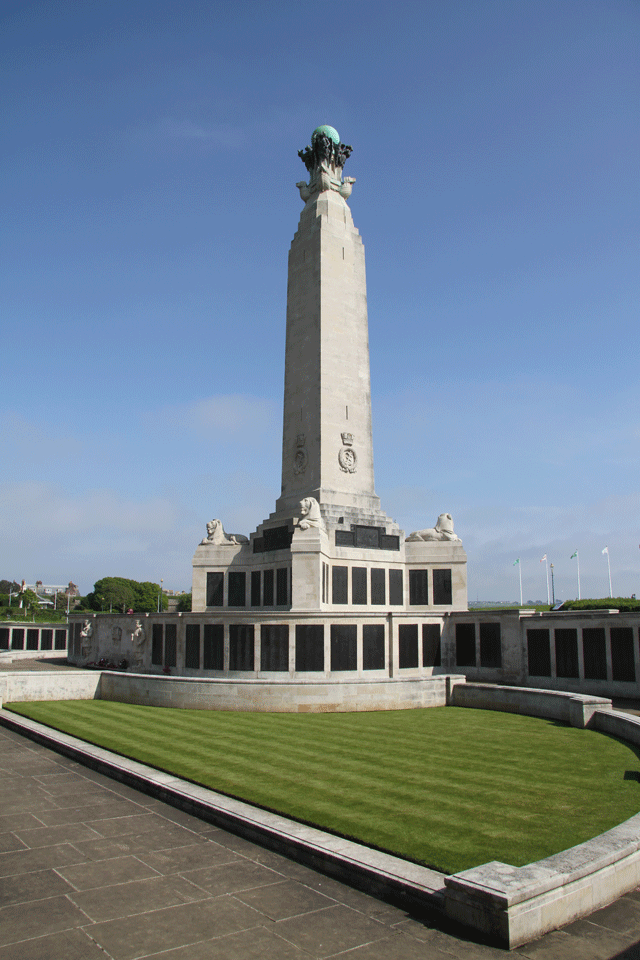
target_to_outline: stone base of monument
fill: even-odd
[[[76,666],[123,670],[123,691],[132,677],[144,677],[144,683],[135,688],[152,692],[156,704],[216,709],[295,711],[358,711],[409,708],[445,704],[448,673],[441,666],[440,647],[444,617],[434,611],[357,611],[353,609],[318,614],[291,610],[254,611],[225,609],[218,613],[150,614],[135,616],[108,614],[70,617],[68,659]]]

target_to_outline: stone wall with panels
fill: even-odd
[[[538,614],[528,610],[453,613],[445,618],[442,639],[442,663],[444,669],[464,673],[469,681],[516,684],[523,686],[592,694],[606,697],[637,698],[640,692],[640,614],[603,611],[560,611]]]

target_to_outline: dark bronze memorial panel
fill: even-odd
[[[324,671],[324,626],[316,624],[297,624],[296,629],[295,670],[300,672],[307,671],[313,672]]]
[[[289,668],[289,624],[269,624],[261,626],[261,671],[270,671],[286,672]]]
[[[207,572],[206,601],[206,606],[223,606],[223,596],[224,572]]]
[[[222,671],[224,666],[224,626],[221,624],[204,624],[203,651],[203,668],[206,670],[213,670]]]
[[[186,624],[185,652],[185,668],[196,669],[200,668],[200,624]]]
[[[165,666],[170,668],[177,666],[177,625],[174,623],[167,623],[165,629]]]
[[[367,670],[384,669],[385,663],[385,651],[384,647],[385,637],[385,626],[382,624],[365,624],[363,627],[363,670]]]
[[[357,625],[331,624],[331,671],[353,671],[357,669]]]

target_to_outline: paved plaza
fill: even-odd
[[[155,956],[164,960],[288,960],[336,957],[352,960],[443,960],[454,957],[478,960],[508,956],[505,951],[471,941],[341,883],[142,794],[35,743],[16,732],[0,726],[0,960],[130,960]],[[588,918],[514,951],[512,955],[539,960],[640,960],[640,890]]]

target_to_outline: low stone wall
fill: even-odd
[[[516,713],[557,720],[581,728],[591,725],[595,711],[610,711],[613,707],[610,699],[586,695],[541,689],[504,686],[488,684],[458,682],[452,685],[449,705]]]
[[[272,712],[348,712],[408,709],[446,705],[448,678],[442,675],[434,678],[358,681],[269,681],[250,679],[162,677],[148,674],[126,674],[104,671],[100,688],[100,699],[147,705],[195,709]]]
[[[5,702],[56,700],[100,699],[101,675],[99,671],[74,671],[20,672],[12,672],[0,673],[0,706]]]

